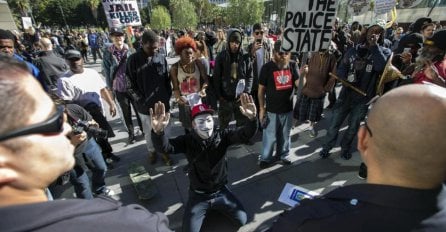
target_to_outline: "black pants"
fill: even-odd
[[[98,123],[100,128],[104,130],[107,130],[108,134],[108,137],[115,137],[113,130],[106,119],[102,112],[102,109],[94,103],[90,103],[84,107],[91,115],[96,122]],[[96,138],[97,143],[98,143],[101,148],[105,158],[113,151],[111,146],[109,143],[107,138]]]
[[[333,105],[332,106],[336,103],[336,94],[335,87],[333,87],[333,88],[328,94],[329,105]]]
[[[119,104],[122,111],[123,115],[124,122],[128,130],[129,136],[134,136],[134,128],[132,120],[132,114],[131,107],[136,110],[135,104],[131,97],[130,97],[128,93],[124,92],[125,93],[115,91],[115,95],[118,103]],[[136,113],[136,116],[139,127],[141,131],[143,130],[142,123],[138,113]]]

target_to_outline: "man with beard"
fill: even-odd
[[[290,133],[292,126],[293,119],[292,114],[293,106],[292,101],[294,93],[294,87],[297,83],[299,77],[297,72],[296,63],[290,61],[290,56],[289,52],[284,52],[280,51],[281,47],[281,41],[279,40],[274,44],[273,61],[268,62],[262,67],[259,78],[258,96],[259,104],[259,119],[261,120],[263,129],[263,150],[260,159],[259,165],[262,169],[267,167],[275,161],[280,159],[285,164],[292,164],[288,157],[290,149]],[[276,146],[276,155],[273,160],[274,143]]]
[[[226,129],[214,130],[214,120],[213,116],[214,111],[204,104],[199,104],[194,106],[191,113],[193,130],[191,133],[170,139],[164,134],[164,129],[169,123],[170,114],[166,113],[164,104],[160,102],[156,103],[154,109],[150,109],[152,128],[152,137],[153,143],[157,151],[171,154],[184,153],[188,161],[190,167],[189,174],[190,185],[189,190],[189,197],[183,218],[183,231],[199,232],[207,211],[212,209],[221,211],[237,222],[238,226],[244,225],[247,221],[247,215],[242,205],[239,201],[227,187],[227,165],[226,152],[229,146],[236,144],[243,143],[250,139],[256,133],[257,127],[256,108],[254,103],[252,97],[246,94],[242,94],[240,98],[241,102],[240,111],[248,120],[243,126],[237,129]]]
[[[420,56],[416,59],[416,69],[413,75],[413,79],[414,83],[431,83],[436,84],[443,87],[446,87],[446,60],[445,56],[446,52],[446,46],[445,42],[446,38],[446,30],[440,30],[435,33],[432,37],[425,40],[424,43],[424,47],[422,48]]]
[[[338,67],[337,74],[340,78],[346,79],[353,86],[365,92],[365,96],[355,91],[351,88],[344,86],[340,92],[338,100],[334,106],[332,119],[327,134],[324,139],[323,148],[319,155],[323,158],[328,158],[330,155],[330,151],[336,143],[340,127],[346,118],[350,115],[348,122],[349,126],[345,133],[341,142],[341,157],[346,160],[350,159],[352,155],[350,149],[361,122],[364,118],[368,108],[367,104],[376,94],[376,85],[378,77],[383,71],[387,60],[391,53],[391,51],[383,46],[384,38],[384,29],[378,25],[373,25],[367,29],[364,41],[350,50],[345,54]]]

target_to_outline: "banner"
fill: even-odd
[[[364,14],[369,10],[370,6],[370,4],[368,0],[350,0],[348,4],[348,11],[350,15],[357,16]]]
[[[22,17],[22,19],[23,29],[25,30],[33,27],[32,21],[31,17]]]
[[[399,2],[399,6],[402,8],[412,8],[420,4],[423,0],[400,0]]]
[[[378,15],[387,13],[391,11],[396,5],[397,4],[396,0],[375,0],[375,8],[374,6],[375,14],[377,14]]]
[[[332,28],[336,18],[336,12],[337,0],[322,0],[318,1],[310,0],[293,1],[289,0],[287,6],[285,17],[285,29],[283,35],[282,51],[291,52],[309,52],[318,51],[322,49],[326,49],[329,47],[332,35]]]
[[[104,10],[108,23],[109,27],[115,27],[136,26],[141,26],[142,24],[137,2],[137,0],[102,0]]]

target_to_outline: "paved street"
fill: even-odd
[[[294,162],[288,166],[277,164],[267,169],[261,170],[257,164],[257,153],[261,151],[262,145],[260,132],[256,136],[255,142],[252,146],[245,145],[233,146],[228,150],[229,170],[229,186],[244,205],[249,215],[249,223],[238,231],[257,231],[270,225],[278,214],[290,207],[278,201],[279,195],[287,182],[319,193],[325,193],[339,186],[364,182],[357,177],[357,172],[360,161],[359,153],[355,152],[351,160],[345,161],[339,155],[339,148],[334,149],[330,158],[324,160],[320,159],[318,154],[321,148],[321,138],[325,135],[332,112],[325,110],[324,117],[316,127],[319,132],[317,138],[310,138],[306,124],[298,126],[292,130],[292,144],[291,157]],[[185,155],[171,155],[175,162],[173,167],[165,167],[160,158],[156,165],[149,165],[144,139],[140,138],[134,145],[127,145],[127,133],[119,117],[112,118],[107,116],[117,136],[111,139],[115,154],[121,157],[121,161],[115,164],[114,169],[108,171],[106,182],[115,193],[114,198],[121,200],[125,204],[139,203],[151,211],[162,211],[169,217],[171,228],[177,231],[181,231],[182,217],[188,194],[188,179],[183,171],[183,167],[186,163]],[[154,180],[159,193],[152,199],[148,201],[139,201],[126,169],[133,163],[143,164]],[[211,213],[210,217],[206,220],[202,231],[235,231],[228,219],[217,213]],[[172,109],[172,135],[180,135],[183,131],[177,117],[177,109]],[[73,191],[71,187],[60,188],[63,198],[73,198]],[[86,65],[100,71],[100,64]]]

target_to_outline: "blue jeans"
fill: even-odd
[[[89,178],[85,170],[83,172],[79,171],[72,170],[70,174],[70,180],[74,187],[76,194],[78,198],[92,199],[93,197],[92,191],[98,194],[102,193],[106,189],[105,181],[105,177],[107,169],[106,164],[102,155],[101,150],[99,146],[93,138],[90,138],[87,143],[88,143],[83,153],[86,160],[87,165],[90,169],[92,173],[92,187],[90,187]]]
[[[267,127],[263,131],[263,139],[262,137],[263,148],[262,153],[260,157],[260,161],[271,162],[274,150],[274,145],[276,145],[276,157],[284,158],[289,155],[290,147],[290,133],[291,131],[293,118],[292,117],[292,111],[287,113],[279,114],[268,112],[266,116],[269,121]]]
[[[225,185],[219,192],[208,194],[202,193],[204,194],[197,193],[191,190],[189,192],[189,198],[187,204],[185,208],[185,212],[183,218],[183,223],[182,227],[184,232],[199,232],[203,223],[207,210],[211,209],[219,211],[226,215],[230,218],[234,220],[239,226],[245,225],[247,221],[247,214],[244,208],[237,198],[233,194]]]
[[[331,150],[336,144],[340,128],[345,119],[349,116],[348,121],[348,128],[345,132],[341,142],[341,150],[344,152],[350,152],[351,146],[359,128],[361,122],[365,117],[367,113],[368,107],[366,103],[360,102],[351,102],[348,98],[344,99],[339,98],[334,106],[332,119],[324,141],[323,149],[327,151]]]

